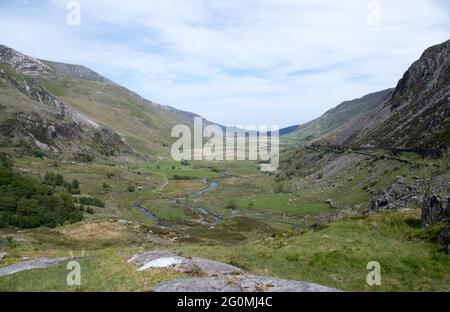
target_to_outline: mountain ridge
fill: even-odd
[[[115,83],[107,78],[84,66],[61,63],[33,58],[6,46],[0,44],[0,65],[2,65],[2,84],[0,88],[0,93],[4,92],[0,105],[9,109],[3,110],[5,117],[13,115],[8,121],[8,126],[4,126],[6,137],[15,136],[7,128],[21,130],[22,120],[31,116],[23,117],[30,111],[34,111],[35,116],[40,115],[36,122],[40,124],[40,128],[44,128],[53,123],[57,124],[58,118],[73,120],[80,127],[78,135],[82,137],[85,132],[100,131],[107,129],[109,133],[120,140],[113,144],[114,154],[120,154],[125,151],[129,154],[167,155],[169,151],[169,146],[172,139],[170,133],[173,126],[179,124],[184,124],[192,127],[194,118],[197,114],[158,104],[142,97],[136,93]],[[53,142],[58,136],[50,137],[42,142],[35,139],[35,135],[24,128],[24,134],[19,135],[19,141],[25,137],[31,137],[30,143],[48,151],[54,151],[71,150],[70,146]],[[39,111],[44,107],[35,105],[45,103],[56,116]],[[118,143],[127,145],[127,148],[114,148]],[[59,128],[58,132],[63,133],[62,128],[58,126],[50,125],[55,128]],[[18,93],[26,96],[29,100],[24,100]],[[78,151],[81,143],[71,151]],[[9,101],[6,101],[6,93],[9,93]],[[83,126],[89,130],[82,132]],[[206,125],[213,122],[205,121]],[[41,129],[39,132],[48,132]],[[18,117],[19,111],[22,115]]]
[[[296,140],[300,144],[317,143],[327,145],[335,145],[351,147],[368,146],[387,148],[397,147],[408,148],[430,148],[450,144],[450,40],[427,48],[418,60],[412,64],[399,81],[396,87],[369,94],[357,99],[346,101],[328,111],[318,118],[300,126],[293,133],[287,134],[287,138]]]

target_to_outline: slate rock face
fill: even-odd
[[[432,225],[445,219],[450,218],[449,198],[443,198],[437,195],[432,195],[425,198],[423,202],[421,219],[421,223],[422,227],[427,227]]]

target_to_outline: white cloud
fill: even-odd
[[[51,0],[46,17],[25,12],[13,17],[0,11],[0,27],[11,31],[0,35],[0,41],[39,57],[85,64],[103,73],[152,100],[205,115],[209,119],[226,124],[235,122],[243,124],[279,124],[283,126],[304,122],[319,115],[342,101],[393,86],[407,68],[427,46],[447,40],[450,28],[449,7],[442,2],[415,0],[381,1],[381,26],[373,28],[367,25],[367,0],[336,1],[330,0],[268,0],[226,1],[202,0],[180,1],[97,0],[81,1],[83,18],[81,27],[73,29],[64,24],[66,0]]]

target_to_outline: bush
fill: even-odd
[[[78,203],[79,203],[82,205],[93,206],[103,208],[105,207],[105,203],[99,199],[98,199],[94,197],[79,197],[78,199]]]
[[[42,159],[45,155],[42,150],[36,148],[32,148],[31,150],[31,154],[35,157],[40,158]]]
[[[56,187],[62,187],[64,188],[72,194],[79,194],[81,193],[79,188],[80,184],[78,180],[74,180],[70,183],[64,180],[64,177],[60,174],[50,173],[46,173],[44,179],[44,183],[51,186]]]
[[[128,191],[129,192],[135,192],[135,187],[131,185],[130,186],[129,185],[127,189]]]
[[[0,226],[4,227],[10,225],[23,228],[32,228],[41,226],[54,227],[62,224],[65,222],[74,223],[82,220],[82,215],[74,205],[70,195],[65,192],[58,192],[54,187],[40,183],[28,177],[23,177],[7,169],[0,168]]]
[[[94,214],[94,211],[92,207],[88,207],[86,210],[87,213],[90,214]]]
[[[227,209],[234,210],[238,209],[238,205],[233,201],[231,201],[227,203],[225,207]]]
[[[196,178],[197,177],[187,176],[181,176],[177,174],[174,175],[169,179],[174,180],[195,180]]]

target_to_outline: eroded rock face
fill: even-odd
[[[423,202],[421,219],[421,223],[422,227],[427,227],[432,225],[443,220],[450,218],[449,198],[443,198],[437,195],[432,195],[424,198]]]
[[[258,276],[247,273],[241,269],[225,263],[199,258],[188,258],[182,257],[170,252],[162,251],[151,251],[134,255],[128,262],[139,267],[138,271],[150,269],[170,269],[179,272],[189,274],[195,274],[196,277],[189,278],[177,279],[160,284],[153,289],[155,292],[203,292],[207,291],[218,292],[312,292],[336,291],[338,290],[320,285],[289,280],[278,279],[270,277]]]

